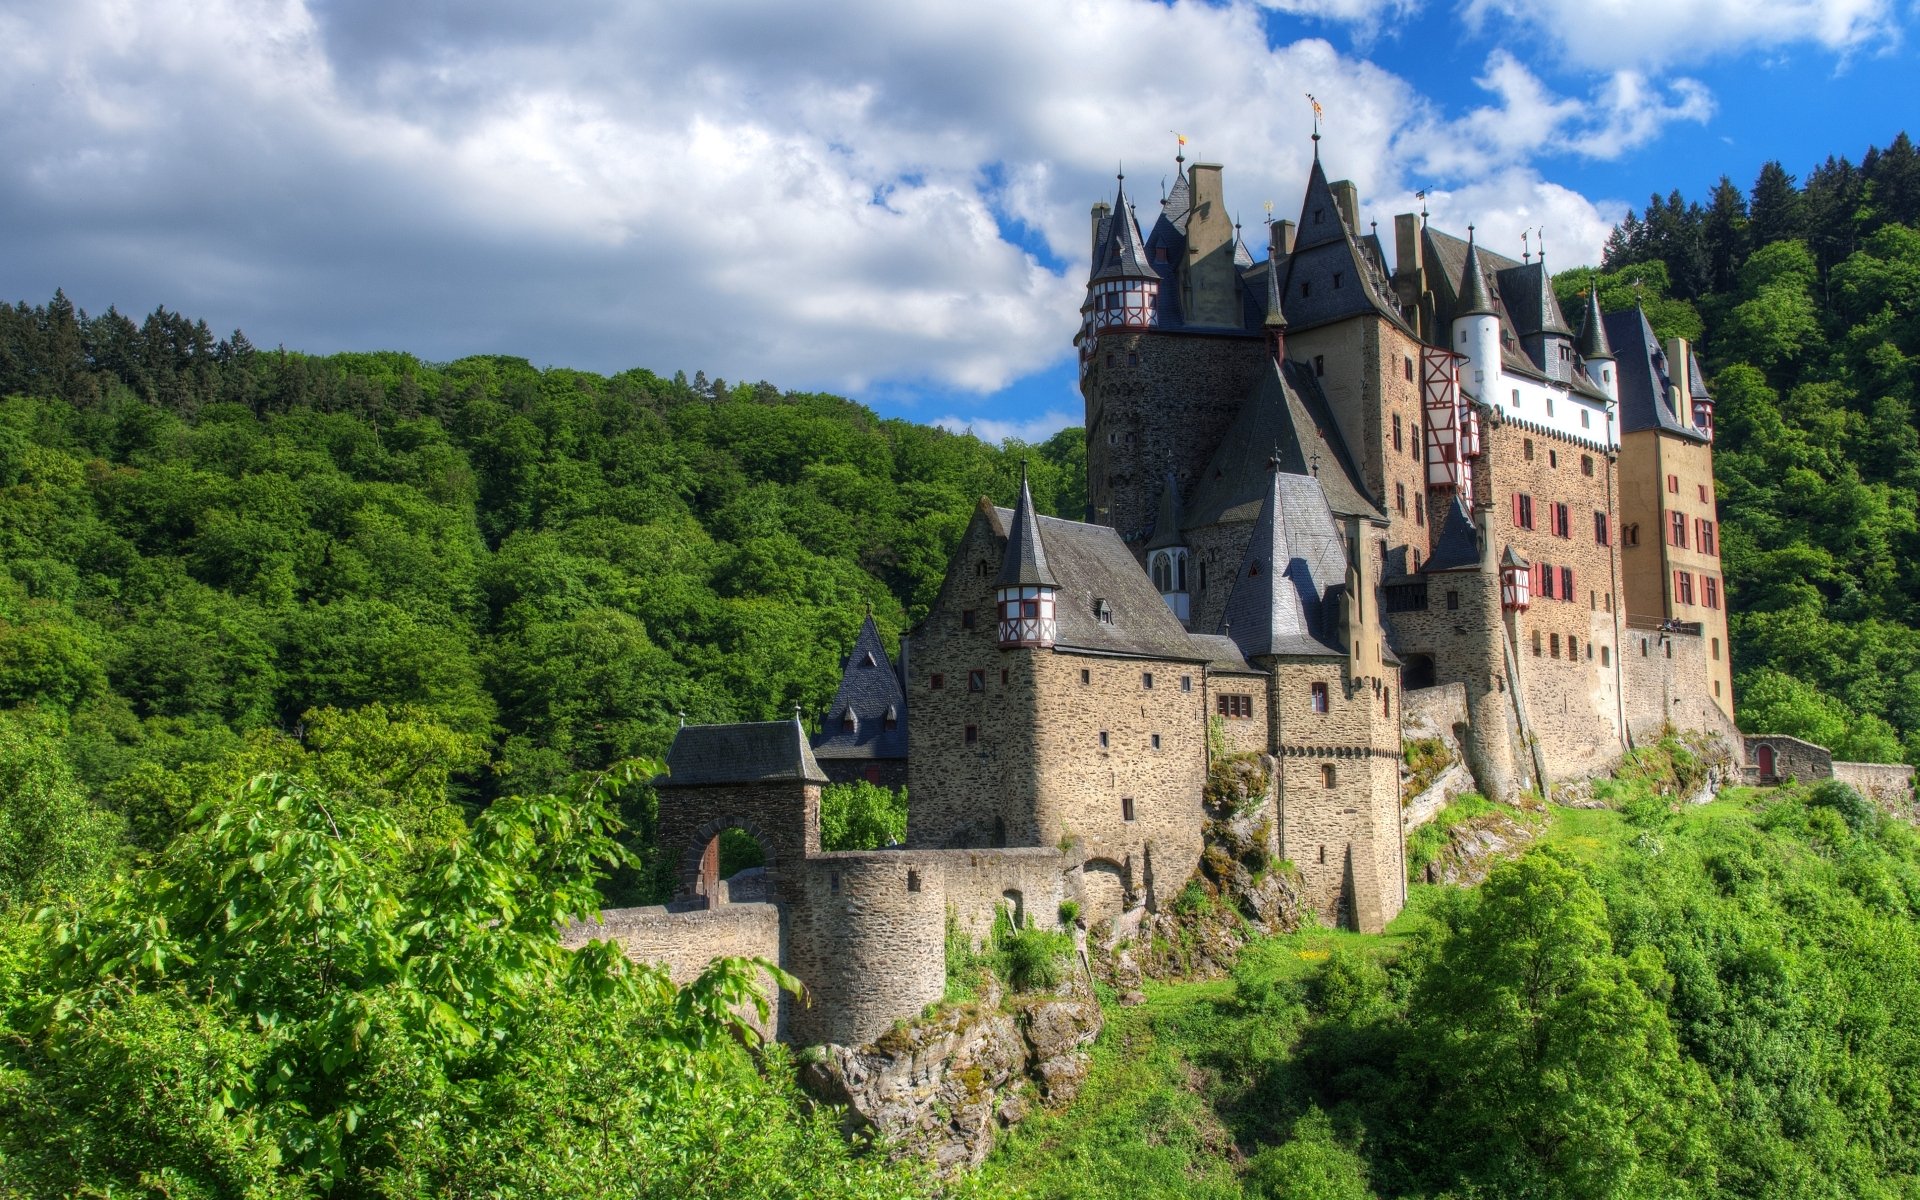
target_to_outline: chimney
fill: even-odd
[[[1424,255],[1424,240],[1421,235],[1419,218],[1413,214],[1400,214],[1395,217],[1396,254],[1393,281],[1397,297],[1404,309],[1418,318],[1421,298],[1426,291]]]
[[[1687,341],[1681,338],[1671,338],[1665,344],[1669,385],[1668,399],[1676,418],[1683,423],[1690,423],[1692,407],[1690,388],[1690,347]]]
[[[1282,246],[1284,254],[1291,255],[1294,247],[1297,229],[1296,223],[1290,220],[1282,220],[1274,222],[1274,227],[1277,232],[1273,237],[1273,243]]]
[[[1189,169],[1191,207],[1187,227],[1187,254],[1183,279],[1188,322],[1198,325],[1236,327],[1243,322],[1237,272],[1233,262],[1233,223],[1224,203],[1221,165],[1216,163],[1194,163]]]
[[[1331,184],[1331,190],[1338,208],[1349,232],[1358,237],[1358,196],[1357,187],[1351,180],[1343,180]]]
[[[1092,251],[1094,258],[1094,268],[1098,267],[1098,256],[1101,250],[1099,239],[1101,222],[1111,213],[1111,206],[1103,201],[1094,203],[1091,212],[1091,229]]]

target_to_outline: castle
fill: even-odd
[[[1299,219],[1273,222],[1257,263],[1227,217],[1220,165],[1177,161],[1175,181],[1146,230],[1124,187],[1091,211],[1091,264],[1076,344],[1086,412],[1089,511],[1085,523],[1038,515],[1024,481],[1011,509],[980,500],[929,612],[890,659],[869,617],[816,739],[794,722],[681,729],[660,784],[660,836],[685,854],[672,910],[629,910],[586,929],[687,974],[720,953],[761,953],[801,977],[814,1002],[783,1009],[779,1034],[803,1042],[863,1043],[942,995],[948,923],[978,940],[999,912],[1050,925],[1072,900],[1088,928],[1110,928],[1171,902],[1203,854],[1207,773],[1222,755],[1262,755],[1270,766],[1271,854],[1297,869],[1303,902],[1331,924],[1377,932],[1405,903],[1401,721],[1438,694],[1458,698],[1450,723],[1480,790],[1507,800],[1595,775],[1634,745],[1685,728],[1737,745],[1712,474],[1712,398],[1686,341],[1659,342],[1640,311],[1604,315],[1589,294],[1576,333],[1555,296],[1543,257],[1514,261],[1408,214],[1395,217],[1392,267],[1351,183],[1329,183],[1316,150]],[[903,774],[911,798],[905,847],[822,853],[817,805],[828,779],[897,783]],[[718,834],[732,827],[760,842],[766,866],[750,877],[718,878]]]

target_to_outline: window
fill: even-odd
[[[1334,272],[1332,276],[1332,286],[1337,289],[1342,286],[1342,272]]]
[[[857,719],[853,710],[849,708],[843,712],[841,723],[842,732],[852,733],[857,731]]]
[[[1561,599],[1571,602],[1575,599],[1574,578],[1573,569],[1569,566],[1560,567]]]
[[[1426,514],[1423,494],[1415,493],[1415,519],[1418,526],[1425,526]]]
[[[1609,520],[1607,512],[1595,510],[1593,514],[1594,524],[1594,537],[1597,545],[1609,545]]]
[[[1109,602],[1104,598],[1095,598],[1094,603],[1094,611],[1096,618],[1101,624],[1112,625],[1114,621],[1113,611]]]
[[[1312,711],[1316,713],[1327,713],[1329,709],[1329,691],[1328,684],[1324,682],[1316,682],[1311,685],[1311,697]]]
[[[972,609],[964,609],[961,613],[961,628],[969,630],[976,628],[976,610]]]
[[[921,891],[921,885],[919,873],[915,870],[910,869],[907,873],[906,886],[907,891],[916,893]]]
[[[1697,485],[1700,502],[1705,503],[1709,503],[1709,494],[1707,484],[1699,484]]]
[[[1533,570],[1535,577],[1533,590],[1536,596],[1543,599],[1555,598],[1556,575],[1553,566],[1544,564],[1535,564]]]
[[[1382,690],[1382,713],[1383,717],[1391,718],[1391,688]]]
[[[1324,376],[1324,355],[1315,355],[1313,359],[1314,370],[1316,377]]]
[[[1403,517],[1407,512],[1405,483],[1396,483],[1396,509]]]
[[[1568,659],[1577,661],[1579,657],[1579,650],[1577,637],[1573,635],[1568,635]]]
[[[1144,690],[1152,690],[1154,683],[1154,675],[1150,672],[1143,672],[1142,677],[1142,686]]]
[[[1570,507],[1564,503],[1554,503],[1552,515],[1553,533],[1557,536],[1563,538],[1570,538]]]
[[[1551,418],[1554,414],[1554,399],[1550,394],[1546,399],[1546,415]],[[1557,458],[1557,452],[1550,451],[1550,458]]]
[[[968,682],[967,686],[970,693],[982,693],[985,689],[985,669],[969,669],[968,674]]]
[[[1105,355],[1105,366],[1112,368],[1115,364],[1115,356],[1112,352]]]
[[[1583,429],[1591,427],[1591,413],[1585,409],[1580,410],[1581,424]]]
[[[1082,686],[1086,686],[1090,684],[1090,670],[1083,668],[1080,672],[1080,682]]]
[[[1582,472],[1583,476],[1592,477],[1595,472],[1594,460],[1592,456],[1583,454],[1581,460]]]
[[[1688,544],[1687,531],[1687,521],[1685,515],[1679,512],[1672,512],[1670,516],[1670,545],[1679,548],[1686,548]]]
[[[1538,657],[1542,656],[1543,637],[1540,630],[1536,629],[1532,632],[1531,643],[1531,649],[1533,656]]]
[[[1518,409],[1521,404],[1521,395],[1519,389],[1512,389],[1512,407]]]
[[[1610,666],[1610,647],[1602,646],[1600,649],[1600,660],[1603,667]]]
[[[1216,697],[1216,707],[1219,715],[1232,718],[1251,718],[1253,714],[1252,696],[1241,694],[1223,694]]]
[[[970,724],[965,726],[964,731],[964,744],[969,746],[977,744],[978,739],[978,726]]]
[[[1448,590],[1447,595],[1447,608],[1451,611],[1457,611],[1459,607],[1459,592],[1456,590]]]
[[[988,574],[988,563],[984,560],[977,562],[975,571],[976,577],[985,578]],[[1111,443],[1113,435],[1109,434]]]
[[[1010,673],[1008,669],[1003,668],[1000,673],[1000,680],[1003,687],[1008,685],[1010,680]]]
[[[1557,450],[1549,449],[1549,465],[1550,469],[1557,469]],[[1549,415],[1551,415],[1551,400],[1549,400]]]
[[[1534,526],[1533,501],[1531,496],[1523,493],[1515,493],[1513,498],[1514,516],[1514,522],[1517,527],[1532,530]]]
[[[838,872],[829,872],[830,893],[837,894],[840,889],[840,878]]]
[[[1675,592],[1677,600],[1680,604],[1690,605],[1694,604],[1693,581],[1692,572],[1678,571],[1675,574]]]
[[[1419,422],[1412,422],[1412,442],[1410,448],[1411,456],[1416,463],[1422,460],[1421,428]]]
[[[1121,801],[1122,813],[1123,821],[1132,822],[1135,818],[1134,799],[1131,797],[1123,797]]]
[[[1717,637],[1710,640],[1711,646],[1711,656],[1714,661],[1719,661],[1720,657],[1720,642]]]
[[[1639,545],[1639,536],[1637,523],[1633,524],[1628,524],[1623,527],[1622,544],[1630,547]]]
[[[1301,295],[1304,297],[1310,296],[1310,281],[1303,281],[1301,291]]]
[[[1550,635],[1550,657],[1557,659],[1560,657],[1561,645],[1561,639],[1559,633],[1554,633]]]
[[[1703,596],[1705,607],[1712,609],[1719,609],[1719,585],[1716,577],[1710,575],[1702,574],[1702,580]]]
[[[1183,675],[1181,678],[1181,691],[1184,693],[1191,693],[1193,680],[1191,675]]]
[[[1403,449],[1402,416],[1396,412],[1392,417],[1392,438],[1393,446],[1396,451]]]
[[[941,690],[944,686],[944,675],[939,673],[934,673],[929,676],[929,690]]]
[[[1714,522],[1701,518],[1695,518],[1697,548],[1701,553],[1711,555],[1716,553],[1716,531]]]
[[[883,729],[887,731],[892,731],[898,728],[898,716],[897,709],[890,706],[885,713],[883,720]]]
[[[1333,788],[1336,784],[1337,774],[1335,764],[1322,764],[1321,769],[1324,788]]]
[[[1128,355],[1128,366],[1139,366],[1139,356],[1137,352],[1130,352]]]
[[[1413,380],[1414,376],[1413,359],[1409,356],[1403,357],[1403,370],[1405,379],[1409,381]]]
[[[1523,456],[1525,460],[1529,462],[1534,461],[1535,455],[1533,439],[1526,437],[1523,441]]]
[[[1667,492],[1674,494],[1678,494],[1678,476],[1670,473],[1667,477]]]
[[[1098,735],[1100,748],[1109,748],[1110,742],[1110,736],[1108,731],[1102,730]]]
[[[1151,749],[1157,751],[1161,749],[1161,735],[1157,733],[1150,735],[1150,743]]]

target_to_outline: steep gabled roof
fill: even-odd
[[[1670,382],[1664,350],[1642,311],[1637,305],[1634,310],[1607,314],[1604,319],[1609,339],[1616,351],[1615,363],[1619,392],[1619,427],[1622,434],[1655,429],[1703,442],[1710,440],[1688,420],[1671,411],[1668,400]]]
[[[1225,607],[1222,629],[1250,660],[1263,655],[1337,656],[1343,653],[1336,630],[1339,600],[1348,572],[1345,541],[1318,481],[1309,476],[1273,470],[1269,475],[1261,508]]]
[[[1364,485],[1325,400],[1309,370],[1289,361],[1283,369],[1269,363],[1263,370],[1252,396],[1243,404],[1195,486],[1185,525],[1191,529],[1222,523],[1254,520],[1266,493],[1269,460],[1278,455],[1282,471],[1311,476],[1317,472],[1328,501],[1337,513],[1385,519]]]
[[[1007,547],[996,583],[996,587],[1058,586],[1049,566],[1044,539],[1040,532],[1023,463],[1020,493],[1007,536]]]
[[[1135,216],[1125,194],[1123,180],[1118,188],[1113,212],[1109,219],[1103,246],[1091,278],[1095,281],[1130,278],[1156,280],[1160,277],[1149,261]]]
[[[1040,516],[1036,526],[1047,546],[1051,569],[1057,581],[1055,597],[1056,649],[1196,662],[1204,658],[1118,533],[1109,527]],[[1005,538],[1015,519],[1015,511],[982,504],[996,535]],[[1113,618],[1111,623],[1101,622],[1096,613],[1096,601],[1104,600]]]
[[[812,741],[816,759],[907,758],[908,736],[905,695],[871,614],[864,619],[828,713],[825,731]],[[851,709],[857,728],[850,732],[842,729],[843,716]],[[891,713],[895,728],[885,728]]]
[[[1172,471],[1165,475],[1153,532],[1145,547],[1149,551],[1169,547],[1184,545],[1178,486]]]
[[[1191,211],[1191,192],[1189,180],[1184,168],[1184,158],[1176,158],[1176,179],[1162,203],[1162,214],[1178,232],[1184,236]]]
[[[1457,493],[1447,509],[1431,555],[1422,567],[1423,574],[1478,569],[1481,563],[1481,551],[1477,531],[1463,496]]]
[[[1282,284],[1291,328],[1303,330],[1364,314],[1378,314],[1411,333],[1386,274],[1362,248],[1360,239],[1347,227],[1317,156],[1311,169],[1294,246],[1287,258]]]
[[[828,783],[813,754],[798,719],[784,721],[684,726],[679,729],[667,755],[668,774],[655,780],[657,786],[695,786],[781,782]]]
[[[1459,285],[1456,290],[1457,301],[1454,314],[1455,319],[1473,315],[1492,315],[1496,313],[1491,294],[1487,286],[1478,246],[1473,240],[1471,230],[1463,262]]]
[[[1572,332],[1559,305],[1543,262],[1531,262],[1499,272],[1501,297],[1518,333],[1523,337],[1539,334],[1546,334],[1571,337]]]

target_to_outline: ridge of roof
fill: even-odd
[[[813,754],[798,717],[783,721],[681,726],[667,754],[668,774],[655,779],[656,786],[706,786],[790,781],[812,783],[829,782]]]

